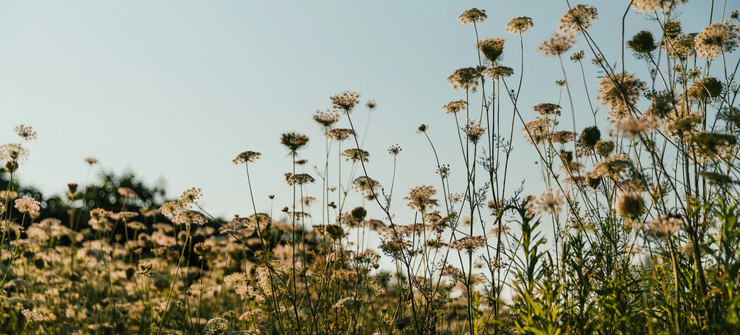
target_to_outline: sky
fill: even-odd
[[[291,170],[291,159],[279,141],[281,133],[295,131],[310,136],[308,148],[299,152],[300,158],[309,159],[304,171],[318,177],[313,165],[324,166],[324,138],[311,118],[316,111],[331,108],[330,97],[343,91],[359,91],[363,105],[370,98],[378,103],[369,118],[365,107],[358,107],[351,116],[361,134],[368,126],[364,149],[371,153],[368,174],[388,189],[394,166],[387,149],[396,143],[402,148],[395,179],[393,208],[399,220],[414,220],[403,199],[412,187],[428,184],[439,187],[434,156],[425,137],[416,130],[424,122],[443,164],[450,164],[452,181],[465,182],[453,116],[445,115],[442,106],[451,101],[465,98],[464,91],[453,91],[445,79],[456,69],[478,64],[473,26],[459,24],[457,15],[473,7],[487,10],[488,19],[477,27],[480,38],[500,36],[507,38],[503,64],[516,70],[509,82],[513,87],[524,73],[519,106],[527,122],[535,119],[530,107],[541,102],[559,102],[561,89],[554,82],[564,78],[558,60],[534,51],[537,44],[554,32],[557,21],[568,8],[566,2],[549,0],[484,1],[175,1],[3,1],[0,9],[0,143],[18,142],[12,126],[25,123],[38,131],[38,140],[24,144],[31,156],[19,169],[20,182],[40,188],[46,195],[64,193],[67,182],[85,184],[88,168],[82,159],[95,156],[101,163],[94,168],[117,172],[132,171],[151,186],[162,182],[171,198],[191,187],[203,188],[201,205],[212,214],[224,217],[252,214],[243,166],[233,166],[230,161],[243,150],[262,152],[261,160],[249,166],[258,212],[276,211],[293,201],[282,174]],[[587,99],[593,99],[599,74],[590,61],[594,54],[586,51],[585,71],[591,97],[585,94],[579,65],[568,60],[571,53],[587,48],[581,36],[578,43],[564,57],[564,68],[572,85],[577,130],[593,125]],[[601,14],[591,31],[612,63],[619,61],[622,16],[628,1],[589,1]],[[524,142],[517,120],[510,178],[514,186],[525,180],[525,194],[539,193],[543,188],[534,150]],[[693,0],[681,10],[685,32],[698,31],[710,21],[709,0]],[[504,33],[504,25],[517,16],[530,16],[535,24],[524,36],[524,68],[522,72],[518,37]],[[629,10],[626,20],[626,37],[642,29],[659,30],[645,16]],[[644,63],[633,59],[627,50],[626,68],[648,82]],[[725,17],[740,7],[736,1],[728,2]],[[511,118],[511,103],[502,102],[504,118]],[[309,187],[310,194],[320,199],[320,183]],[[720,20],[722,2],[717,2],[713,21]],[[372,217],[380,218],[380,209],[367,206]],[[598,125],[608,129],[602,109]],[[356,205],[362,202],[354,193],[349,199]],[[338,127],[349,126],[343,117]],[[571,109],[563,98],[564,112]],[[276,195],[272,205],[267,195]],[[336,165],[336,153],[329,158]]]

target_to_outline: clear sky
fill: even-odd
[[[128,168],[152,185],[162,178],[171,197],[192,186],[204,189],[203,206],[212,213],[226,217],[251,214],[243,167],[231,165],[231,160],[243,150],[261,151],[262,159],[251,166],[258,211],[270,211],[269,194],[274,194],[276,210],[290,203],[290,192],[282,175],[292,167],[286,150],[278,144],[281,132],[303,132],[312,138],[300,157],[310,160],[305,171],[317,177],[311,166],[323,164],[324,140],[311,117],[316,110],[330,108],[330,96],[346,90],[361,92],[363,103],[370,98],[379,104],[371,117],[365,148],[370,152],[369,175],[389,188],[392,166],[387,147],[397,143],[402,147],[393,206],[401,219],[410,217],[402,199],[413,185],[439,184],[434,159],[425,138],[415,131],[421,123],[429,124],[429,134],[438,147],[442,163],[451,164],[453,178],[464,178],[453,119],[441,110],[448,101],[464,98],[464,91],[453,91],[445,79],[457,68],[477,65],[473,27],[460,25],[456,16],[472,6],[487,10],[488,19],[479,26],[480,38],[502,36],[507,39],[503,64],[516,69],[509,83],[517,84],[520,71],[518,38],[504,33],[504,25],[516,16],[531,16],[535,26],[524,35],[524,80],[519,109],[532,121],[531,106],[543,102],[558,102],[559,90],[554,81],[564,78],[556,58],[546,58],[533,49],[554,31],[557,20],[568,9],[564,0],[468,1],[3,1],[0,9],[0,143],[17,142],[12,126],[23,123],[35,127],[40,139],[26,144],[31,156],[19,170],[20,180],[49,194],[63,192],[70,181],[84,184],[87,171],[84,157],[95,156],[104,168],[118,173]],[[589,1],[601,15],[592,30],[611,63],[619,60],[620,19],[629,1]],[[512,183],[527,179],[526,194],[542,190],[534,152],[523,140],[516,121]],[[578,44],[563,57],[573,87],[578,130],[592,125],[578,65],[569,61],[570,54],[586,47],[580,36]],[[709,0],[692,0],[681,16],[686,32],[698,31],[709,22]],[[627,17],[627,38],[645,27],[657,33],[656,25],[631,10]],[[599,74],[589,61],[594,56],[587,51],[585,64],[592,100]],[[643,62],[634,60],[627,50],[627,69],[649,82]],[[352,114],[359,130],[364,129],[368,112],[362,106]],[[739,8],[737,1],[730,1],[725,16]],[[504,117],[510,118],[511,103],[503,102]],[[313,196],[320,197],[320,183],[312,186]],[[722,2],[718,0],[714,22],[719,20]],[[601,111],[599,125],[607,128]],[[379,209],[371,209],[371,215],[379,216]],[[564,112],[571,110],[563,99]],[[346,118],[338,126],[347,127]]]

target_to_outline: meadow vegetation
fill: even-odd
[[[588,32],[599,16],[596,6],[569,3],[552,36],[530,51],[523,42],[534,23],[530,17],[513,18],[505,27],[509,37],[478,38],[479,28],[487,18],[485,10],[468,9],[457,17],[476,37],[477,64],[452,71],[447,81],[462,99],[439,105],[458,131],[453,139],[439,139],[423,124],[417,129],[437,158],[435,141],[453,141],[460,162],[437,162],[436,183],[405,190],[394,189],[395,177],[384,181],[366,172],[371,153],[363,149],[365,135],[354,120],[377,106],[374,101],[361,102],[359,92],[341,92],[326,102],[331,107],[312,116],[317,125],[310,143],[325,146],[327,156],[310,158],[320,165],[314,173],[303,173],[309,136],[299,132],[285,132],[279,138],[287,153],[285,180],[275,180],[275,189],[291,188],[292,202],[275,204],[276,212],[258,213],[254,197],[271,197],[275,190],[252,190],[250,170],[263,154],[244,150],[232,162],[244,170],[244,191],[251,201],[251,216],[220,220],[199,205],[201,188],[186,189],[178,199],[168,199],[163,189],[142,184],[135,176],[106,173],[96,182],[69,185],[67,194],[45,198],[38,190],[19,184],[17,176],[29,154],[23,143],[37,139],[36,131],[22,124],[15,128],[20,141],[0,147],[4,167],[0,180],[0,334],[736,334],[740,333],[740,252],[738,135],[740,112],[736,106],[740,57],[732,57],[738,43],[738,11],[725,13],[727,3],[708,1],[704,12],[682,13],[709,18],[701,31],[684,31],[677,14],[688,0],[625,0],[623,15],[643,15],[646,29],[617,41],[599,41]],[[525,53],[540,52],[562,70],[563,80],[556,83],[563,99],[522,107],[519,91],[531,89],[521,83]],[[514,136],[523,136],[536,152],[544,193],[530,194],[510,176]],[[522,51],[521,59],[501,64],[504,48]],[[605,43],[620,43],[622,51],[613,55],[601,53]],[[600,69],[601,77],[590,82],[583,70],[587,65]],[[413,211],[414,222],[396,222],[394,213]],[[641,68],[626,69],[625,57],[634,57],[645,63]],[[589,120],[586,128],[574,129],[576,111]],[[395,163],[389,170],[395,176],[400,146],[388,149]],[[379,234],[382,243],[373,248],[366,244],[369,234]],[[577,63],[582,71],[567,74],[563,62]],[[573,105],[575,94],[589,96],[585,104]],[[307,184],[320,185],[321,194],[309,194]],[[362,203],[348,201],[351,192],[362,195]],[[463,175],[462,183],[450,181],[452,173]],[[312,224],[307,221],[309,205],[314,207]],[[370,206],[382,215],[370,218]],[[577,39],[585,50],[572,50]],[[91,170],[98,161],[85,159]]]

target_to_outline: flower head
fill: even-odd
[[[467,125],[465,126],[464,131],[467,136],[468,140],[473,143],[476,143],[485,132],[485,128],[481,126],[481,122],[473,120],[469,120]]]
[[[663,215],[651,221],[648,221],[646,227],[649,231],[658,236],[663,237],[669,236],[674,234],[680,230],[683,224],[683,217],[679,215]]]
[[[25,309],[21,311],[22,315],[28,319],[30,321],[37,321],[35,322],[43,321],[44,319],[43,315],[42,315],[35,310],[36,309],[32,310]]]
[[[190,210],[186,210],[180,212],[171,219],[172,223],[179,225],[184,225],[189,226],[193,224],[199,225],[203,225],[207,223],[207,219],[197,211]]]
[[[466,252],[471,253],[478,249],[487,246],[487,241],[484,236],[467,236],[457,240],[450,243],[449,247],[459,251],[466,250]]]
[[[599,82],[599,89],[596,95],[596,99],[602,107],[608,105],[610,109],[609,116],[614,120],[618,120],[624,118],[629,115],[630,107],[635,105],[640,96],[647,88],[646,83],[636,78],[634,74],[623,72],[612,75],[605,75]]]
[[[37,138],[37,132],[30,126],[26,126],[22,124],[21,124],[14,127],[14,130],[17,134],[20,137],[24,140],[30,141],[31,140],[36,140]]]
[[[465,11],[458,16],[458,20],[464,25],[471,24],[469,23],[483,22],[487,17],[484,10],[480,10],[476,8],[472,8]]]
[[[261,154],[262,153],[251,151],[245,151],[241,153],[231,162],[235,165],[241,164],[244,163],[251,163],[256,161],[260,158]]]
[[[716,58],[723,53],[727,53],[731,52],[737,47],[738,41],[738,32],[740,28],[729,21],[719,23],[714,23],[704,27],[700,33],[698,33],[694,39],[695,43],[697,56],[702,59],[712,59]]]
[[[532,107],[533,111],[537,112],[540,116],[555,115],[559,116],[560,114],[561,116],[561,106],[551,103],[541,103]]]
[[[137,196],[136,192],[132,189],[127,187],[119,187],[117,190],[118,194],[125,198],[136,198]]]
[[[624,195],[618,199],[615,205],[617,212],[622,216],[626,218],[631,218],[633,219],[639,217],[643,210],[644,202],[643,198],[641,196],[634,194],[628,194]]]
[[[183,192],[183,193],[178,201],[182,207],[186,206],[190,204],[197,204],[197,202],[202,196],[201,188],[199,188],[193,187]]]
[[[482,40],[478,42],[476,46],[478,50],[482,53],[487,60],[494,64],[499,60],[503,52],[504,43],[505,39],[501,37],[494,38],[487,38]]]
[[[556,215],[557,213],[562,211],[565,201],[559,193],[554,193],[552,189],[550,188],[537,197],[533,197],[527,202],[526,207],[527,211],[531,216],[534,212],[540,215]]]
[[[679,4],[685,4],[689,0],[635,0],[631,2],[631,7],[638,13],[647,13],[655,11],[663,11],[668,12],[672,10]]]
[[[473,93],[477,92],[477,88],[481,75],[477,68],[470,67],[466,67],[455,70],[452,75],[449,76],[447,80],[448,82],[454,90],[461,89],[469,90]]]
[[[88,157],[83,160],[87,163],[87,164],[92,165],[98,164],[98,160],[96,158],[92,157]]]
[[[598,18],[598,14],[596,8],[592,6],[582,4],[578,4],[569,9],[560,19],[557,25],[557,28],[560,32],[570,34],[580,33],[582,29],[587,30],[591,27],[593,22]]]
[[[526,32],[529,28],[533,26],[532,18],[528,17],[518,17],[511,20],[505,27],[506,33],[517,35],[515,34],[522,34]]]
[[[571,34],[564,34],[559,32],[554,34],[551,38],[544,40],[537,46],[537,51],[542,52],[544,56],[556,57],[568,51],[572,47],[575,42],[575,37]]]
[[[348,113],[356,106],[359,102],[360,93],[347,91],[342,92],[342,93],[332,96],[331,99],[333,107],[341,109]]]
[[[442,107],[445,109],[445,114],[453,114],[453,115],[460,111],[465,109],[468,104],[465,100],[459,100],[455,101],[452,101]]]
[[[342,156],[344,156],[347,161],[357,162],[359,161],[368,162],[370,154],[366,151],[361,149],[353,148],[345,150],[342,154]]]
[[[22,162],[27,158],[28,154],[28,150],[22,148],[20,144],[14,144],[10,143],[12,144],[7,144],[0,146],[0,160]]]
[[[436,194],[436,190],[431,186],[424,185],[413,188],[409,193],[409,197],[404,197],[404,199],[409,200],[408,206],[412,209],[424,212],[428,209],[430,209],[438,205],[438,200],[430,198],[435,194]]]
[[[490,77],[493,81],[497,81],[502,78],[509,77],[515,72],[512,68],[504,66],[494,66],[483,71],[483,75]]]
[[[31,197],[25,196],[21,199],[15,200],[15,207],[20,213],[35,214],[40,211],[40,202]]]
[[[336,129],[331,129],[325,132],[325,135],[330,138],[337,141],[343,141],[348,139],[354,135],[355,135],[355,133],[352,129],[346,128],[334,128]]]
[[[627,46],[634,51],[638,58],[650,56],[653,51],[658,47],[651,32],[647,30],[642,30],[633,36],[631,40],[627,42]]]
[[[301,174],[292,174],[287,178],[287,182],[290,186],[307,184],[308,183],[314,183],[315,179],[311,176],[309,174],[303,173],[299,173]]]
[[[313,117],[314,121],[318,123],[326,129],[330,128],[332,126],[339,120],[340,116],[337,112],[333,111],[327,109],[326,111],[317,111]]]
[[[309,139],[306,135],[294,132],[289,132],[281,134],[281,144],[289,149],[293,153],[302,148],[306,145]]]

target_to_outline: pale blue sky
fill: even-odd
[[[415,132],[420,123],[428,124],[443,163],[452,164],[452,177],[464,177],[452,117],[443,114],[442,105],[464,97],[464,91],[453,91],[445,80],[456,69],[477,64],[473,26],[462,26],[455,17],[471,6],[487,10],[488,19],[478,27],[481,38],[500,36],[507,38],[504,64],[516,69],[509,85],[516,85],[520,71],[518,38],[504,33],[505,23],[517,16],[532,16],[535,26],[524,35],[525,71],[520,108],[532,121],[531,106],[543,102],[557,102],[559,90],[554,81],[563,78],[556,58],[545,58],[533,48],[554,31],[557,20],[568,9],[565,1],[523,0],[519,1],[151,1],[0,1],[0,143],[16,142],[13,126],[21,123],[35,127],[40,140],[26,144],[32,155],[19,171],[21,181],[51,193],[61,193],[68,182],[84,183],[87,172],[84,157],[95,156],[105,168],[119,173],[128,167],[151,184],[163,178],[172,197],[193,186],[204,189],[203,206],[212,213],[225,216],[251,214],[243,169],[229,163],[240,151],[262,151],[262,159],[251,166],[258,211],[269,211],[268,194],[276,194],[275,210],[290,203],[290,192],[281,174],[290,170],[290,159],[278,142],[281,132],[296,131],[310,135],[309,148],[300,153],[310,161],[306,172],[317,175],[310,166],[323,163],[323,139],[311,117],[316,110],[330,108],[329,97],[346,90],[361,92],[363,102],[373,98],[379,105],[372,114],[366,148],[371,154],[369,173],[386,187],[390,186],[391,161],[386,149],[397,142],[402,147],[393,206],[400,218],[410,218],[402,199],[413,185],[439,184],[434,159],[424,137]],[[621,16],[629,1],[587,1],[599,9],[600,17],[592,30],[611,63],[618,61]],[[516,122],[512,186],[527,178],[527,194],[541,191],[533,150],[523,140]],[[578,66],[568,60],[571,53],[587,47],[580,41],[563,59],[573,88],[578,130],[592,125]],[[697,31],[709,22],[709,0],[694,0],[682,11],[685,32]],[[657,26],[631,10],[628,16],[627,37],[644,28],[657,32]],[[589,63],[593,55],[585,53],[591,99],[596,91],[596,68]],[[627,52],[628,72],[637,72],[646,82],[645,66]],[[359,107],[353,116],[359,130],[365,127],[367,111]],[[503,102],[505,117],[510,118],[511,107]],[[726,15],[740,6],[732,0]],[[318,183],[312,187],[313,195],[320,198]],[[562,129],[572,129],[566,117]],[[564,99],[564,111],[570,110]]]

